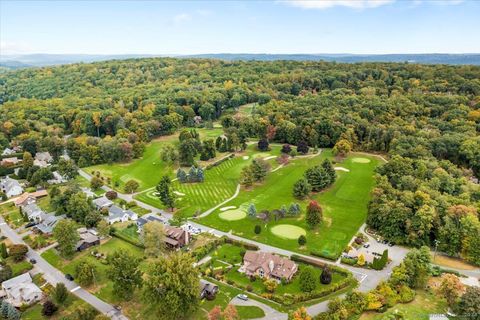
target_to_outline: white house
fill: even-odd
[[[68,181],[57,171],[52,172],[54,178],[47,181],[50,184],[60,184]]]
[[[23,189],[20,185],[18,181],[10,178],[6,177],[0,180],[0,190],[4,193],[5,193],[8,198],[12,197],[17,196],[23,193]]]
[[[130,210],[125,210],[115,205],[113,205],[109,207],[109,214],[106,218],[110,225],[111,224],[118,222],[125,222],[129,220],[131,220],[135,221],[138,219],[138,215],[132,211]]]
[[[2,153],[2,156],[8,156],[14,154],[15,152],[14,150],[7,147],[7,148],[4,149]]]
[[[27,214],[28,217],[30,221],[40,222],[45,214],[45,212],[35,203],[31,203],[22,207],[22,211]]]
[[[23,305],[29,305],[41,300],[43,296],[41,289],[33,283],[32,279],[28,273],[26,273],[11,279],[7,280],[2,283],[2,288],[5,293],[7,301],[15,307],[19,307]]]

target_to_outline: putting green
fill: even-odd
[[[356,158],[352,158],[352,162],[355,163],[370,163],[371,161],[370,159],[366,158],[354,157]]]
[[[280,224],[282,225],[277,225],[273,227],[270,229],[273,234],[279,237],[287,239],[298,239],[300,235],[306,235],[306,231],[302,228],[294,225],[284,224]]]
[[[246,217],[246,213],[242,210],[240,209],[236,209],[234,210],[230,210],[222,212],[219,215],[220,218],[224,220],[230,221],[234,221],[243,219]]]

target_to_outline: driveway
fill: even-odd
[[[14,230],[9,227],[2,217],[0,217],[0,230],[3,235],[10,239],[13,243],[26,245],[29,249],[27,255],[27,259],[34,259],[38,262],[34,266],[37,271],[42,273],[46,281],[55,286],[58,283],[64,283],[68,290],[81,299],[88,303],[103,314],[108,314],[112,319],[119,320],[128,319],[111,305],[101,300],[87,291],[83,289],[77,284],[75,282],[66,280],[65,275],[51,265],[38,253],[30,248]]]
[[[256,306],[260,308],[264,311],[265,315],[264,317],[259,319],[278,320],[286,320],[288,319],[288,315],[286,313],[282,313],[274,309],[273,308],[258,301],[257,300],[249,299],[246,301],[240,299],[236,297],[234,297],[230,302],[230,304],[238,306]]]

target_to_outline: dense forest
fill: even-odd
[[[378,169],[377,186],[372,195],[367,223],[384,236],[396,242],[416,246],[438,244],[439,249],[453,255],[459,255],[480,265],[480,190],[477,179],[480,175],[480,66],[421,65],[401,63],[369,63],[347,64],[320,62],[274,61],[227,62],[218,60],[156,58],[113,61],[14,71],[0,74],[1,131],[0,146],[21,145],[33,155],[39,150],[48,150],[58,157],[65,144],[72,158],[81,166],[111,161],[125,161],[141,156],[145,144],[155,136],[170,134],[182,127],[211,126],[214,121],[221,121],[228,134],[296,145],[305,143],[312,147],[335,147],[346,152],[350,150],[380,153],[390,158],[390,162]],[[256,102],[252,116],[234,112],[239,106]]]

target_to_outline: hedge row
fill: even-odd
[[[224,237],[220,238],[217,238],[203,246],[199,247],[192,251],[191,252],[192,257],[193,257],[198,260],[200,260],[208,254],[214,249],[221,244],[225,242],[225,241]]]
[[[233,239],[226,237],[225,239],[225,243],[231,244],[233,245],[240,246],[248,250],[252,250],[256,251],[260,248],[256,245]]]
[[[338,257],[336,255],[323,253],[324,252],[312,251],[309,253],[313,256],[315,256],[319,257],[333,261],[336,261]]]
[[[286,306],[315,299],[321,298],[352,285],[356,284],[356,280],[350,275],[348,277],[337,283],[331,285],[325,288],[321,288],[309,293],[287,294],[281,295],[270,294],[272,295],[267,294],[261,295],[267,298],[269,298],[274,301],[282,304]]]
[[[332,272],[335,272],[344,276],[351,276],[351,274],[349,271],[335,265],[329,264],[313,259],[293,254],[294,255],[291,255],[290,259],[297,262],[301,262],[307,264],[317,267],[323,268],[326,264]]]

